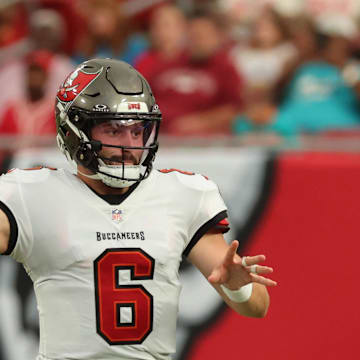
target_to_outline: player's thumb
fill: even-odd
[[[218,284],[221,280],[221,275],[219,270],[215,269],[216,270],[213,270],[211,274],[208,277],[208,281],[213,284]]]

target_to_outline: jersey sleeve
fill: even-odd
[[[199,200],[199,204],[189,228],[189,241],[183,253],[184,256],[188,256],[191,250],[205,233],[212,229],[217,229],[222,232],[225,232],[229,230],[229,224],[227,220],[227,208],[221,196],[217,185],[212,181],[202,177],[202,181],[201,192]]]
[[[33,241],[32,237],[30,221],[27,212],[22,196],[20,183],[17,180],[19,175],[18,170],[15,170],[10,173],[0,176],[0,208],[6,215],[10,224],[10,236],[8,248],[6,252],[2,255],[9,255],[19,262],[24,262],[30,253],[31,251]]]

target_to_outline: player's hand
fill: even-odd
[[[208,280],[210,283],[219,285],[221,284],[232,290],[236,290],[245,285],[251,282],[258,283],[267,286],[274,286],[278,284],[271,279],[265,277],[262,275],[267,275],[272,273],[273,269],[270,267],[259,265],[257,265],[265,260],[265,255],[247,256],[245,260],[246,266],[242,265],[242,259],[236,252],[239,245],[239,241],[234,240],[229,247],[222,263],[213,269],[212,273],[209,275]]]

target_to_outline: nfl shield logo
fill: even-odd
[[[114,209],[113,211],[112,209],[112,219],[113,221],[118,222],[122,221],[122,211],[118,209]]]

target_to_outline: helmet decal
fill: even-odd
[[[100,73],[101,73],[102,69],[95,73],[87,73],[81,68],[71,73],[60,87],[57,93],[57,97],[60,101],[68,103],[73,102],[76,98],[86,87],[90,85],[90,83],[96,79]]]
[[[110,110],[107,105],[103,104],[96,104],[92,109],[92,111],[103,112],[109,112]]]
[[[144,102],[122,102],[118,104],[117,108],[117,112],[129,112],[129,113],[133,112],[138,113],[145,112],[149,112],[149,110],[147,104]]]

